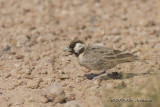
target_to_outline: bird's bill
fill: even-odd
[[[68,52],[72,52],[72,49],[68,48],[70,47],[65,47],[65,49],[64,50]]]

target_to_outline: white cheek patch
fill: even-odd
[[[75,53],[77,53],[85,46],[83,44],[79,43],[78,42],[74,48]]]

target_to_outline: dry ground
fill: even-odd
[[[126,107],[139,106],[151,107],[152,106],[160,106],[160,86],[159,81],[160,75],[160,38],[158,16],[158,0],[0,0],[0,107],[61,107],[71,105],[74,107],[101,107],[122,106]],[[64,52],[64,48],[75,38],[83,39],[87,44],[102,44],[111,48],[129,52],[133,52],[143,61],[123,64],[109,70],[110,74],[109,78],[104,78],[101,82],[92,80],[92,74],[100,73],[100,71],[90,71],[78,65],[77,60],[74,56],[75,55],[69,56]],[[61,103],[56,103],[53,101],[48,101],[47,98],[43,96],[43,92],[48,86],[55,82],[61,85],[65,93],[65,101]],[[119,75],[115,77],[113,73],[118,71]],[[137,99],[142,99],[138,103]],[[145,99],[150,102],[144,102]],[[121,98],[122,100],[118,102]]]

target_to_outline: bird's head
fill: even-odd
[[[67,51],[72,53],[76,55],[77,56],[79,56],[83,51],[84,53],[85,48],[85,44],[80,40],[75,40],[71,42],[67,50]]]

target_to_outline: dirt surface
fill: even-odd
[[[158,6],[157,0],[18,0],[0,0],[0,107],[80,107],[88,107],[129,106],[143,106],[147,107],[160,105],[160,86],[158,82],[160,77],[160,35],[159,31]],[[82,40],[87,44],[102,44],[110,48],[117,49],[128,52],[133,52],[139,57],[141,61],[131,63],[127,63],[119,65],[114,68],[109,70],[109,76],[100,81],[91,79],[97,74],[103,71],[90,71],[79,65],[77,59],[74,55],[68,55],[64,50],[74,38],[78,38]],[[126,103],[118,102],[117,100],[124,97]],[[147,99],[148,102],[137,101],[137,99]],[[127,102],[126,100],[131,99],[135,101]]]

